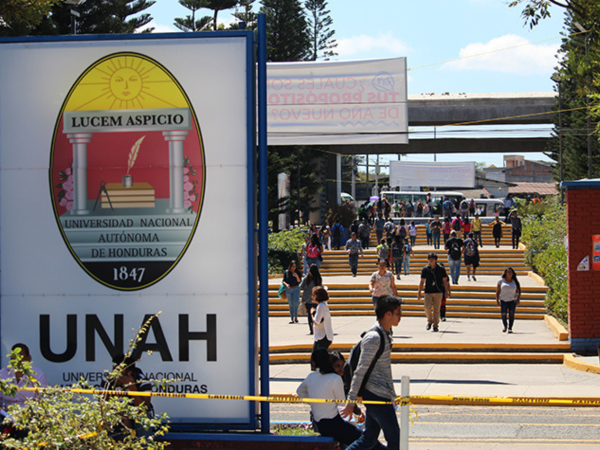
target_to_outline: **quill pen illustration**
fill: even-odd
[[[137,158],[141,144],[145,137],[145,135],[138,139],[132,147],[129,155],[128,162],[128,167],[127,174],[129,174],[130,169],[133,167]]]

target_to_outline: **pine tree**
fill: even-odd
[[[291,212],[292,222],[298,218],[298,210],[303,213],[310,210],[309,206],[313,198],[323,187],[320,174],[318,170],[321,154],[317,154],[308,147],[296,146],[270,146],[268,151],[269,218],[276,229],[278,223],[277,219],[280,205],[287,212]],[[267,42],[267,60],[276,62],[305,60],[310,52],[310,43],[304,9],[298,0],[262,0],[262,5],[260,12],[266,14]],[[277,183],[277,175],[282,172],[290,174],[290,198],[282,203],[278,200]],[[300,165],[300,200],[298,203],[298,165]]]
[[[78,34],[130,34],[138,31],[152,20],[151,14],[146,13],[140,14],[154,4],[156,0],[95,0],[86,2],[77,6],[71,5],[61,2],[54,5],[50,13],[35,27],[18,24],[10,24],[8,29],[0,27],[0,34],[9,35],[61,35],[72,34],[72,22],[71,9],[76,10],[81,15],[77,20]],[[141,32],[150,32],[153,28],[146,28]]]
[[[179,0],[179,3],[187,9],[191,11],[191,15],[188,15],[184,18],[174,18],[174,25],[179,29],[185,32],[196,32],[204,30],[213,19],[209,16],[205,16],[199,19],[196,19],[196,11],[207,7],[209,1],[205,0]]]
[[[308,59],[315,61],[320,58],[326,61],[337,54],[333,49],[337,47],[337,41],[333,38],[335,31],[330,28],[333,22],[330,16],[330,12],[327,8],[327,0],[306,0],[305,7],[308,12],[308,27],[309,39],[311,43],[311,50]]]
[[[238,5],[238,0],[207,0],[208,5],[205,7],[214,11],[213,22],[213,29],[216,30],[218,29],[217,20],[219,10],[220,11],[229,9],[233,8]]]
[[[595,47],[589,44],[596,41],[598,35],[594,32],[592,24],[588,24],[572,12],[568,12],[565,19],[565,36],[562,41],[560,52],[563,56],[552,78],[556,81],[555,91],[560,92],[560,102],[562,127],[559,129],[559,118],[557,113],[553,119],[554,125],[553,136],[548,148],[548,156],[557,162],[554,172],[556,181],[560,181],[559,133],[562,133],[564,180],[576,180],[588,177],[589,166],[588,155],[588,133],[595,133],[592,142],[592,173],[594,177],[600,176],[600,146],[596,137],[596,130],[598,126],[598,117],[592,117],[590,131],[587,123],[588,113],[588,95],[595,96],[600,95],[600,89],[593,81],[596,69]],[[576,21],[591,31],[585,34],[581,34],[575,25]],[[559,100],[557,96],[556,109],[559,109]]]
[[[299,0],[262,0],[262,5],[260,12],[266,14],[267,54],[268,61],[277,62],[306,60],[310,52],[310,44],[305,13]]]
[[[93,1],[87,1],[77,8],[81,16],[78,20],[78,32],[82,34],[130,34],[135,32],[151,22],[152,18],[149,13],[139,14],[154,4],[156,0],[97,0]],[[152,29],[146,29],[142,32],[150,32]]]
[[[241,9],[236,8],[235,12],[231,14],[236,18],[238,22],[233,23],[230,27],[230,29],[235,30],[239,29],[239,22],[244,22],[246,25],[246,29],[251,30],[256,30],[257,15],[258,14],[252,11],[254,0],[239,0],[238,5]]]

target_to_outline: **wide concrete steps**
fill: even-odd
[[[526,275],[532,269],[524,263],[524,250],[498,249],[493,249],[480,249],[480,265],[477,269],[478,275],[501,275],[506,267],[512,267],[518,275]],[[321,270],[322,275],[348,275],[350,272],[347,254],[342,250],[333,250],[324,252]],[[359,258],[358,273],[362,275],[369,275],[377,270],[377,251],[373,248],[364,251],[363,256]],[[414,255],[411,259],[409,273],[418,275],[427,263],[427,256],[432,249],[420,249],[416,247],[414,251]],[[441,249],[436,251],[442,264],[446,261],[447,253]],[[461,273],[466,273],[464,266]]]
[[[447,316],[458,318],[499,318],[500,310],[495,301],[495,286],[452,285],[452,297],[446,301]],[[332,316],[356,316],[373,314],[373,306],[370,294],[366,285],[335,285],[327,285],[330,298],[328,302]],[[546,313],[545,300],[547,287],[522,287],[521,304],[517,308],[515,317],[518,319],[543,320]],[[403,314],[407,316],[423,316],[423,300],[417,301],[418,285],[399,285],[398,294],[403,300]],[[277,296],[278,285],[271,284],[269,288],[269,315],[273,317],[284,317],[289,315],[289,304]]]
[[[466,344],[428,343],[416,344],[394,343],[391,356],[392,363],[416,364],[425,363],[450,364],[475,363],[480,364],[563,364],[564,354],[570,352],[570,344],[566,342],[558,342],[553,344]],[[286,364],[309,363],[312,345],[270,346],[269,364]],[[329,350],[338,350],[347,358],[353,344],[332,344]]]

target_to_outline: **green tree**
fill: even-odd
[[[509,3],[509,7],[515,7],[523,5],[522,16],[531,27],[536,26],[540,20],[550,17],[550,6],[557,6],[568,10],[581,17],[585,17],[589,10],[595,0],[563,0],[559,1],[555,0],[514,0]]]
[[[266,14],[267,54],[268,61],[275,62],[296,61],[305,60],[310,53],[310,42],[305,13],[299,0],[262,0],[262,5],[260,12]]]
[[[311,210],[310,205],[312,199],[323,187],[320,174],[316,171],[322,157],[307,147],[295,146],[273,146],[268,149],[269,220],[276,226],[280,206],[285,211],[291,213],[292,220],[297,219],[298,215],[297,211],[304,213]],[[306,59],[310,49],[305,12],[298,0],[262,0],[262,6],[260,12],[266,14],[267,54],[268,61],[296,61]],[[291,175],[290,197],[282,201],[278,200],[277,183],[277,177],[278,173],[287,173]],[[298,200],[298,165],[300,169],[300,200]]]
[[[311,48],[307,59],[315,61],[320,58],[326,61],[337,54],[333,49],[337,47],[337,42],[333,37],[335,32],[331,27],[333,22],[329,10],[327,10],[327,0],[306,0],[305,7],[308,12],[308,29],[309,39],[311,43]]]
[[[8,29],[0,30],[5,35],[64,35],[72,33],[72,22],[71,9],[76,10],[80,15],[77,27],[79,34],[130,34],[136,32],[153,20],[150,14],[143,12],[154,4],[156,0],[92,0],[77,6],[67,4],[63,2],[54,4],[49,14],[45,16],[37,26],[28,26],[20,22],[8,23]],[[153,28],[146,28],[141,32],[150,32]]]
[[[0,6],[0,30],[3,28],[10,28],[11,25],[21,27],[33,27],[38,25],[48,14],[54,5],[63,0],[3,0]],[[7,30],[6,34],[9,34]]]
[[[561,57],[552,78],[556,83],[555,90],[560,93],[560,99],[557,98],[556,110],[561,109],[560,118],[558,112],[553,119],[555,126],[552,139],[547,149],[550,157],[559,163],[560,157],[559,135],[562,137],[564,180],[585,178],[591,173],[593,177],[600,175],[600,152],[597,136],[600,114],[600,79],[598,75],[600,68],[600,4],[595,0],[514,0],[508,6],[523,6],[522,15],[526,23],[533,27],[541,20],[550,16],[550,6],[560,6],[565,12],[565,31],[560,50]],[[590,168],[588,152],[588,136],[591,136],[591,153],[592,159]],[[560,167],[555,167],[555,179],[560,180]],[[563,124],[559,130],[559,119]]]
[[[246,29],[252,30],[256,30],[257,13],[253,12],[252,8],[255,0],[241,0],[237,3],[240,8],[236,7],[235,12],[231,14],[237,19],[237,22],[231,24],[230,29],[235,30],[239,29],[239,22],[244,22],[246,25]]]
[[[84,3],[78,8],[81,15],[78,28],[82,34],[130,34],[135,32],[145,26],[152,21],[151,15],[143,12],[154,4],[156,0],[95,0]],[[146,28],[141,32],[150,32],[153,28]]]
[[[206,8],[208,4],[208,0],[179,0],[179,3],[187,9],[191,11],[191,15],[188,15],[184,18],[174,18],[174,25],[179,29],[185,32],[197,32],[205,29],[212,19],[210,16],[205,16],[199,19],[196,19],[196,12],[202,8]]]
[[[600,84],[594,81],[594,74],[598,68],[591,56],[590,41],[596,39],[596,32],[591,23],[586,22],[570,10],[565,17],[565,31],[560,50],[561,57],[552,78],[556,84],[555,89],[560,95],[556,101],[556,111],[560,108],[561,112],[553,117],[554,126],[552,139],[548,147],[548,155],[560,165],[560,140],[562,136],[563,176],[566,181],[589,177],[588,134],[593,133],[598,126],[598,116],[587,108],[599,102],[593,99],[600,91]],[[600,176],[600,148],[597,138],[592,138],[591,142],[592,164],[592,177]],[[575,23],[585,27],[590,26],[590,32],[581,34]],[[560,181],[560,166],[555,165],[555,180]],[[591,111],[590,128],[588,130],[588,115]]]
[[[217,22],[218,12],[224,10],[230,9],[235,7],[239,4],[238,0],[207,0],[208,5],[205,7],[214,11],[213,20],[213,29],[216,30],[218,29]]]
[[[308,147],[298,146],[278,146],[268,148],[268,187],[269,219],[277,230],[279,212],[289,212],[293,222],[298,219],[298,210],[302,214],[315,209],[309,206],[314,197],[323,188],[322,173],[319,167],[321,159],[315,158],[314,151]],[[283,199],[278,199],[278,182],[277,178],[279,173],[286,173],[290,175],[290,196]],[[298,179],[300,179],[300,189],[298,190]]]

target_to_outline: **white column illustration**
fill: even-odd
[[[187,139],[188,131],[168,131],[163,133],[164,139],[169,142],[170,178],[170,197],[168,213],[173,213],[175,214],[187,212],[184,206],[184,192],[183,169],[184,169],[183,142]]]
[[[87,202],[87,145],[91,140],[93,134],[87,133],[78,133],[74,134],[68,134],[67,136],[73,146],[73,209],[70,214],[77,215],[85,215],[89,214]]]

